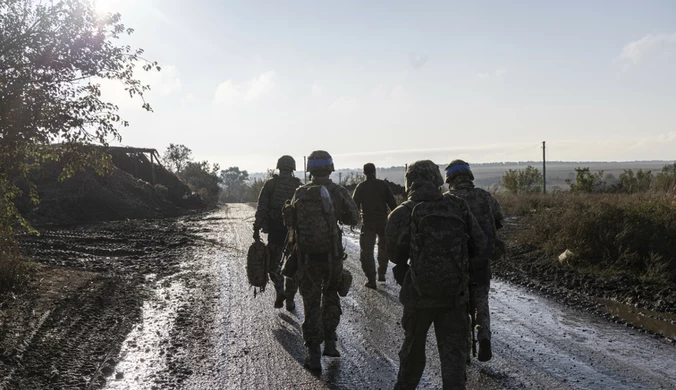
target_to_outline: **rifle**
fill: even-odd
[[[295,244],[295,231],[293,228],[289,228],[285,241],[283,252],[283,256],[285,260],[282,263],[281,274],[287,277],[293,278],[298,270],[298,262],[296,249]]]
[[[469,298],[470,302],[469,305],[469,309],[471,321],[471,342],[472,342],[471,346],[472,356],[475,357],[477,356],[476,350],[476,346],[477,342],[475,331],[476,325],[476,310],[474,296],[474,284],[470,282],[469,294]]]

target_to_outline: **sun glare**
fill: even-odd
[[[130,0],[94,0],[94,4],[97,12],[101,14],[113,13],[120,12],[124,5]]]

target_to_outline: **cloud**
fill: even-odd
[[[231,80],[227,80],[219,84],[216,89],[213,103],[219,105],[224,105],[229,106],[241,101],[251,102],[271,93],[275,86],[277,77],[275,72],[271,71],[264,73],[248,82],[249,83],[236,84]]]
[[[485,72],[479,73],[475,76],[480,79],[487,79],[492,77],[499,78],[500,78],[507,74],[507,69],[503,67],[501,67],[492,72]]]
[[[150,86],[150,91],[145,92],[144,96],[150,100],[152,106],[152,100],[158,97],[165,97],[178,92],[182,89],[182,84],[178,74],[178,69],[173,65],[164,66],[160,72],[154,69],[148,71],[144,71],[141,65],[136,65],[134,72],[134,78],[140,80],[142,84]],[[131,98],[125,88],[124,84],[121,80],[94,78],[90,82],[100,84],[101,87],[102,99],[117,105],[121,108],[140,108],[142,104],[141,99],[137,97]]]
[[[676,33],[668,34],[660,33],[658,34],[649,34],[638,40],[629,43],[624,46],[619,56],[619,59],[625,61],[636,64],[644,60],[649,57],[666,50],[676,50]]]
[[[251,81],[249,88],[245,96],[245,100],[250,101],[255,100],[271,92],[275,85],[276,79],[276,72],[267,72],[262,74],[257,78]]]
[[[151,88],[151,93],[156,93],[162,96],[168,96],[175,92],[179,92],[182,88],[181,80],[180,80],[176,66],[170,65],[162,68],[159,72],[152,70],[138,75],[142,82],[149,84]]]
[[[227,80],[218,85],[214,97],[214,103],[218,105],[229,105],[233,104],[240,95],[238,88],[235,86],[231,80]]]

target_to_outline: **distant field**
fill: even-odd
[[[602,169],[606,175],[611,174],[617,178],[625,169],[639,170],[637,169],[650,170],[657,174],[664,165],[675,163],[672,161],[640,161],[618,162],[556,162],[547,163],[547,190],[564,190],[568,188],[565,179],[575,177],[574,169],[578,167],[589,167],[594,173]],[[494,188],[498,186],[504,173],[510,169],[522,169],[530,165],[542,170],[542,162],[511,162],[503,163],[472,164],[472,170],[475,176],[475,184],[485,188]],[[381,168],[377,169],[377,176],[382,179],[387,179],[400,185],[404,185],[404,166]],[[340,177],[345,177],[351,174],[361,174],[361,169],[342,169],[333,173],[332,180],[337,183]],[[256,173],[251,175],[252,178],[265,177],[265,173]],[[303,178],[303,171],[298,171],[295,176]]]

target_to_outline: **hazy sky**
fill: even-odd
[[[292,154],[298,162],[313,149],[324,149],[332,153],[337,168],[361,167],[368,160],[380,166],[399,165],[427,157],[441,164],[460,157],[473,162],[540,160],[542,141],[547,141],[550,160],[639,160],[676,158],[676,1],[391,1],[327,1],[98,0],[101,9],[120,11],[127,26],[136,30],[129,43],[145,49],[148,58],[159,61],[163,72],[140,75],[154,89],[147,97],[156,112],[148,114],[114,85],[105,85],[107,97],[120,105],[131,126],[123,131],[123,144],[164,150],[169,143],[183,143],[192,149],[195,157],[256,172],[273,167],[280,154]]]

